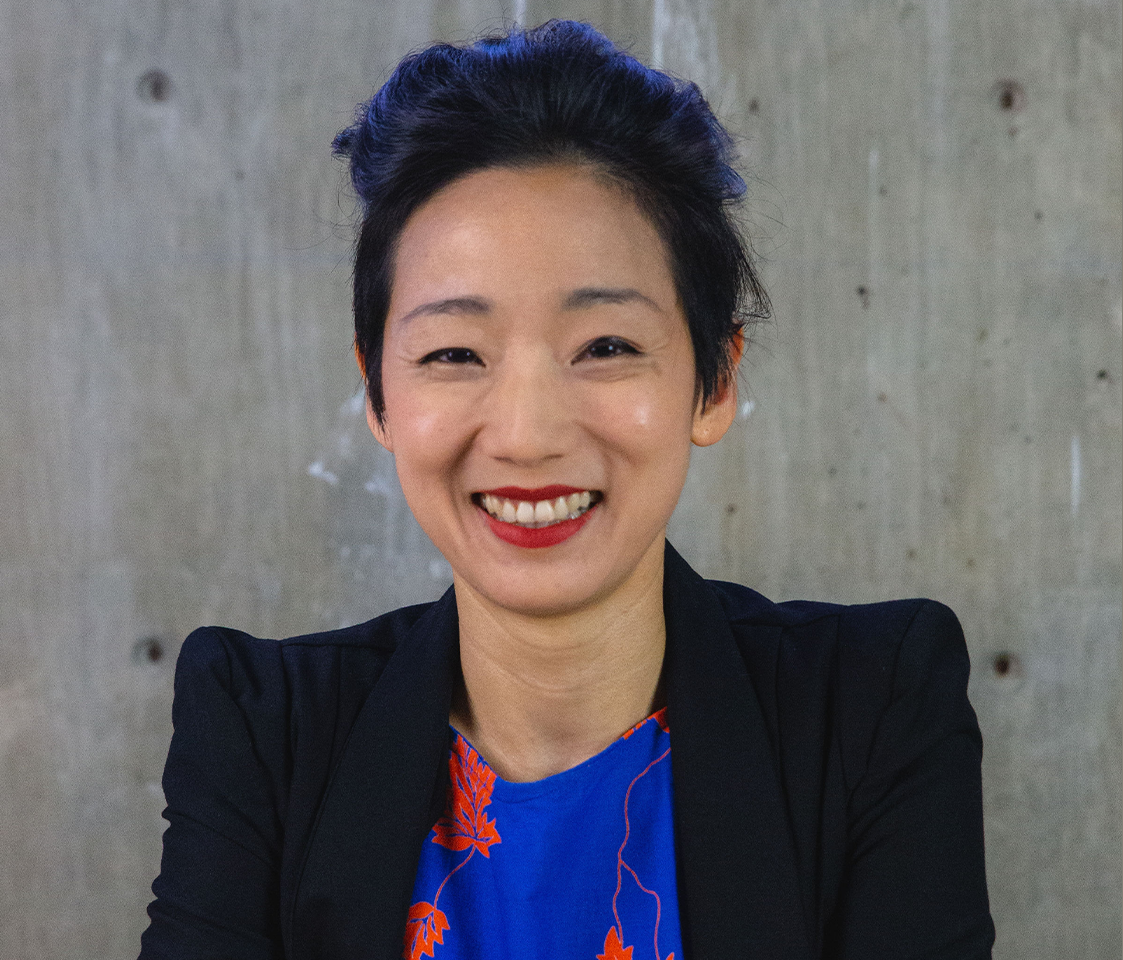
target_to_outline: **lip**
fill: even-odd
[[[502,540],[514,546],[532,549],[554,546],[563,542],[578,533],[599,505],[599,501],[590,506],[586,511],[576,518],[537,528],[529,528],[497,520],[480,507],[478,508],[494,534]],[[558,489],[576,493],[572,488],[549,487],[541,489],[548,491]],[[545,495],[540,499],[548,499]],[[518,488],[503,488],[509,490]]]
[[[523,501],[532,503],[544,500],[553,500],[576,493],[581,493],[590,488],[579,488],[571,486],[555,484],[538,488],[525,488],[514,486],[507,486],[478,492],[477,496],[489,495],[513,501]]]

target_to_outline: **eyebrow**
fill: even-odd
[[[486,314],[490,309],[490,303],[482,298],[472,297],[456,297],[443,299],[422,304],[412,309],[403,316],[399,322],[406,322],[420,316],[431,316],[465,314],[475,315]]]
[[[570,311],[585,309],[602,304],[625,304],[635,302],[645,303],[657,311],[663,312],[657,303],[634,288],[611,288],[587,287],[573,291],[565,299],[562,305],[563,310]],[[420,316],[463,315],[481,315],[490,312],[491,303],[482,298],[468,296],[442,299],[419,305],[402,316],[399,322],[406,322]]]
[[[659,312],[663,312],[658,304],[650,298],[633,288],[581,288],[571,293],[566,299],[563,305],[563,309],[570,310],[582,309],[604,303],[617,304],[624,304],[634,302],[643,302]]]

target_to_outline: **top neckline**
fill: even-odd
[[[508,803],[528,801],[543,796],[572,791],[583,779],[590,784],[596,783],[596,769],[607,764],[624,749],[624,745],[635,734],[654,721],[663,732],[670,733],[666,718],[667,707],[663,707],[637,723],[596,754],[571,768],[534,781],[508,781],[499,776],[479,753],[469,739],[450,724],[449,729],[453,736],[462,740],[477,757],[479,762],[494,778],[492,800]]]

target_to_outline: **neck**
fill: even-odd
[[[530,616],[498,608],[459,580],[456,584],[462,678],[454,695],[450,719],[501,778],[511,781],[532,781],[569,769],[600,752],[630,727],[662,705],[661,676],[665,642],[663,607],[663,544],[661,539],[626,584],[592,607],[547,617]]]

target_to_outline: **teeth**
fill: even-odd
[[[521,501],[513,501],[490,494],[484,494],[480,501],[484,509],[492,516],[504,522],[535,528],[548,525],[568,519],[573,519],[585,512],[592,505],[594,495],[590,490],[551,500],[544,500],[535,502]]]

